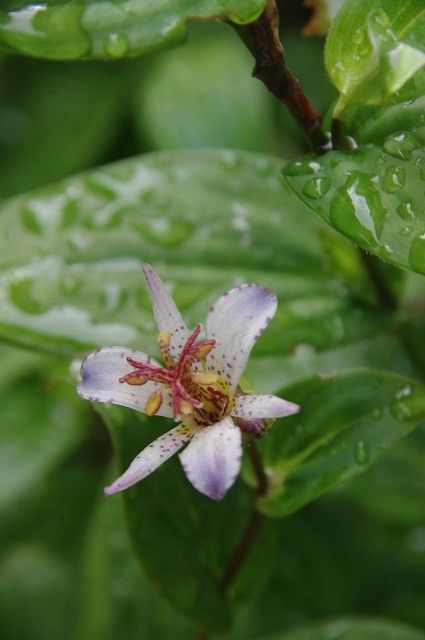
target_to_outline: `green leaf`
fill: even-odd
[[[81,438],[87,410],[68,386],[54,379],[40,363],[26,354],[15,353],[2,347],[2,366],[5,370],[0,391],[2,438],[0,444],[0,510],[3,514],[6,507],[18,499],[56,464],[58,460],[63,459]]]
[[[381,640],[425,640],[425,634],[421,631],[400,623],[376,619],[358,618],[340,618],[325,623],[313,624],[299,628],[296,628],[291,631],[267,637],[261,640]]]
[[[140,640],[140,638],[176,638],[176,640],[186,640],[191,631],[190,625],[171,610],[163,599],[159,598],[142,574],[131,551],[125,529],[121,510],[115,501],[99,495],[99,501],[91,522],[84,551],[84,565],[82,575],[81,605],[79,609],[78,640],[90,640],[97,638],[112,640],[124,637],[128,640]]]
[[[0,115],[3,124],[0,130],[0,196],[5,197],[26,191],[64,177],[98,162],[111,145],[119,125],[119,108],[122,102],[122,85],[120,77],[114,68],[97,63],[82,65],[65,63],[59,67],[54,63],[18,58],[10,58],[4,63]]]
[[[251,80],[252,59],[231,30],[225,31],[220,24],[207,24],[191,30],[191,37],[185,47],[167,52],[155,57],[148,70],[144,67],[137,93],[136,112],[141,142],[148,142],[151,149],[197,148],[220,147],[279,153],[282,141],[279,128],[274,120],[273,101],[261,85]]]
[[[354,110],[351,116],[345,121],[345,125],[349,133],[359,143],[372,143],[379,146],[385,145],[387,138],[392,135],[399,135],[403,132],[417,133],[420,138],[423,134],[423,130],[425,106],[425,86],[424,88],[424,95],[418,98],[382,107],[360,107]]]
[[[264,8],[265,0],[163,0],[159,3],[155,0],[105,0],[100,3],[94,0],[77,3],[71,0],[45,0],[36,4],[27,0],[5,0],[0,11],[0,44],[12,51],[38,57],[60,60],[82,58],[100,59],[139,55],[166,45],[171,45],[182,42],[186,34],[186,23],[188,19],[202,19],[227,18],[238,23],[245,23],[254,20]]]
[[[327,257],[317,234],[315,220],[307,208],[280,179],[281,160],[231,151],[159,153],[114,164],[2,204],[0,215],[0,337],[34,348],[63,354],[78,355],[95,346],[111,344],[129,344],[149,350],[157,341],[149,299],[140,269],[141,261],[151,261],[171,287],[175,300],[189,323],[199,322],[219,294],[241,281],[259,282],[276,291],[280,299],[278,313],[256,348],[256,355],[289,355],[300,342],[320,351],[370,337],[395,324],[395,317],[356,303],[340,278],[328,270]],[[20,240],[11,244],[10,237]]]
[[[345,493],[355,504],[364,509],[373,516],[392,523],[419,526],[425,521],[425,506],[423,501],[417,499],[425,482],[425,428],[417,429],[400,443],[386,456],[363,475],[348,485]],[[419,538],[420,529],[416,534],[414,529],[410,533],[412,544],[415,540],[415,535]]]
[[[332,151],[320,157],[313,157],[291,162],[284,169],[285,178],[305,203],[334,228],[368,251],[396,265],[421,273],[425,273],[425,214],[422,202],[425,177],[423,166],[425,155],[421,129],[416,129],[411,132],[398,131],[389,135],[383,143],[383,149],[372,145],[363,146],[353,152]]]
[[[330,77],[342,95],[335,109],[335,115],[339,116],[348,105],[353,103],[374,104],[383,104],[425,65],[425,12],[422,0],[394,0],[390,2],[383,0],[352,0],[345,4],[339,12],[329,33],[325,54],[325,62]]]
[[[299,414],[286,418],[284,422],[274,425],[263,445],[263,459],[271,479],[271,489],[268,495],[258,500],[261,510],[271,516],[281,516],[290,514],[309,502],[362,472],[386,450],[413,429],[425,415],[425,387],[411,383],[408,379],[392,374],[364,369],[336,374],[327,379],[309,378],[285,389],[282,395],[298,403],[301,407]]]
[[[123,494],[128,529],[136,555],[148,577],[162,594],[178,610],[191,618],[196,624],[212,631],[223,631],[230,623],[229,607],[220,587],[220,580],[227,560],[241,535],[251,509],[249,492],[240,485],[231,492],[226,500],[218,504],[197,493],[185,478],[179,461],[175,458],[160,467],[154,474]],[[170,428],[169,421],[159,419],[151,420],[127,410],[103,405],[98,409],[108,425],[119,461],[119,468],[123,471],[139,451],[156,437],[159,429],[163,432]]]

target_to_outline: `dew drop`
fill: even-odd
[[[107,35],[104,39],[104,50],[107,55],[113,58],[118,58],[123,56],[127,52],[128,46],[128,41],[127,37],[123,34],[117,33],[112,33]]]
[[[317,199],[321,197],[327,193],[331,185],[331,180],[327,177],[317,177],[306,182],[302,190],[304,194],[308,197],[312,199]]]
[[[315,172],[315,168],[309,160],[302,160],[299,159],[288,162],[283,168],[281,172],[285,175],[294,176],[311,174]]]
[[[355,453],[354,454],[355,460],[359,465],[363,466],[369,463],[370,457],[370,449],[369,444],[362,440],[357,442],[355,449]]]
[[[396,211],[401,218],[405,220],[413,220],[415,217],[415,213],[412,207],[411,203],[406,202],[408,203],[401,203],[397,206]]]
[[[193,224],[187,220],[175,220],[171,221],[168,217],[157,217],[147,222],[134,224],[134,226],[141,234],[157,244],[170,247],[178,245],[184,242],[191,234],[193,230]]]
[[[420,273],[425,274],[425,232],[415,238],[412,243],[410,248],[409,257],[409,262],[412,269]]]
[[[395,133],[387,137],[383,145],[384,150],[389,154],[399,159],[407,160],[411,158],[411,152],[417,148],[419,143],[415,136],[410,133],[401,132]]]
[[[390,165],[386,167],[382,182],[382,187],[385,192],[389,193],[393,193],[398,191],[404,187],[405,183],[405,173],[404,169],[395,165]]]
[[[399,232],[399,235],[404,236],[410,235],[412,232],[413,228],[409,226],[405,226],[401,228]]]

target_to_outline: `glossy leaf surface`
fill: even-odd
[[[340,277],[334,277],[327,267],[327,259],[315,229],[315,220],[308,209],[280,179],[281,160],[234,152],[168,152],[118,163],[4,203],[0,210],[0,264],[4,270],[0,278],[0,337],[39,349],[74,355],[85,353],[90,347],[111,344],[129,344],[150,350],[156,342],[156,330],[140,267],[143,261],[152,262],[169,286],[189,325],[203,320],[209,307],[220,293],[240,282],[258,282],[276,291],[280,300],[277,315],[257,346],[257,355],[290,354],[296,345],[303,342],[318,350],[333,348],[374,335],[394,323],[392,315],[378,314],[366,306],[356,306]],[[9,242],[9,237],[20,238],[19,244]]]
[[[264,7],[265,0],[160,0],[105,0],[99,3],[95,0],[78,3],[71,0],[45,0],[35,3],[24,0],[6,0],[0,8],[0,44],[12,51],[38,57],[63,60],[80,58],[113,59],[142,54],[160,47],[176,44],[185,39],[187,19],[227,18],[239,23],[249,22],[257,17]]]
[[[325,56],[326,67],[332,80],[342,95],[336,107],[335,113],[339,115],[349,103],[383,104],[425,65],[425,14],[422,0],[412,0],[408,2],[401,0],[394,0],[390,2],[383,0],[351,0],[342,7],[333,23],[327,42]]]
[[[261,640],[361,640],[395,640],[423,640],[425,636],[423,632],[402,624],[396,622],[357,618],[351,619],[347,618],[343,618],[324,623],[310,625],[281,634],[270,636]]]
[[[337,374],[326,379],[310,378],[284,390],[285,397],[289,397],[302,407],[299,413],[274,425],[264,443],[263,453],[265,466],[275,486],[259,503],[261,509],[269,515],[280,516],[292,513],[310,501],[363,471],[386,450],[413,429],[425,416],[425,388],[399,376],[365,369]]]
[[[372,145],[364,146],[352,152],[332,151],[321,157],[299,160],[285,166],[284,173],[286,179],[304,201],[329,224],[363,248],[394,264],[421,273],[425,273],[425,212],[423,206],[423,195],[425,183],[424,165],[425,155],[420,129],[411,131],[392,133],[385,138],[382,149]]]

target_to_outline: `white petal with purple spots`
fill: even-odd
[[[162,281],[153,268],[146,263],[143,268],[152,301],[154,317],[159,331],[170,331],[170,353],[173,358],[177,359],[183,345],[189,336],[189,332],[187,326],[174,302],[168,293]]]
[[[104,489],[106,495],[111,495],[128,488],[147,476],[155,470],[175,453],[190,439],[191,435],[188,431],[180,426],[178,426],[164,434],[155,440],[137,455],[123,475],[118,478],[114,483]]]
[[[208,338],[216,339],[216,345],[207,357],[208,367],[224,376],[233,388],[236,386],[243,371],[252,348],[257,340],[272,318],[277,308],[277,302],[276,295],[270,290],[255,284],[246,284],[230,290],[221,296],[210,310],[206,320],[206,333]]]
[[[201,429],[194,435],[190,443],[179,456],[186,475],[194,487],[203,494],[215,500],[220,500],[235,481],[240,469],[242,452],[242,438],[240,429],[236,426],[231,418],[227,417],[215,424]]]
[[[106,347],[93,352],[83,361],[81,369],[81,381],[77,387],[78,394],[87,400],[121,405],[144,412],[146,401],[153,391],[159,390],[163,398],[163,403],[156,414],[167,417],[173,417],[169,388],[156,382],[148,381],[142,387],[119,382],[120,378],[135,369],[127,361],[127,356],[142,363],[160,366],[155,360],[143,352],[123,347]]]
[[[290,402],[273,395],[247,395],[241,394],[236,396],[235,401],[235,405],[231,413],[233,416],[250,419],[261,418],[275,418],[288,416],[298,412],[300,408],[297,404]]]

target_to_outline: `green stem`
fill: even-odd
[[[253,72],[253,76],[259,79],[278,100],[287,106],[308,137],[314,150],[321,153],[331,148],[329,139],[321,130],[322,116],[306,95],[300,83],[291,71],[286,67],[285,62],[284,50],[279,38],[279,15],[275,0],[268,0],[265,9],[257,20],[247,25],[231,24],[255,59],[255,66]]]

